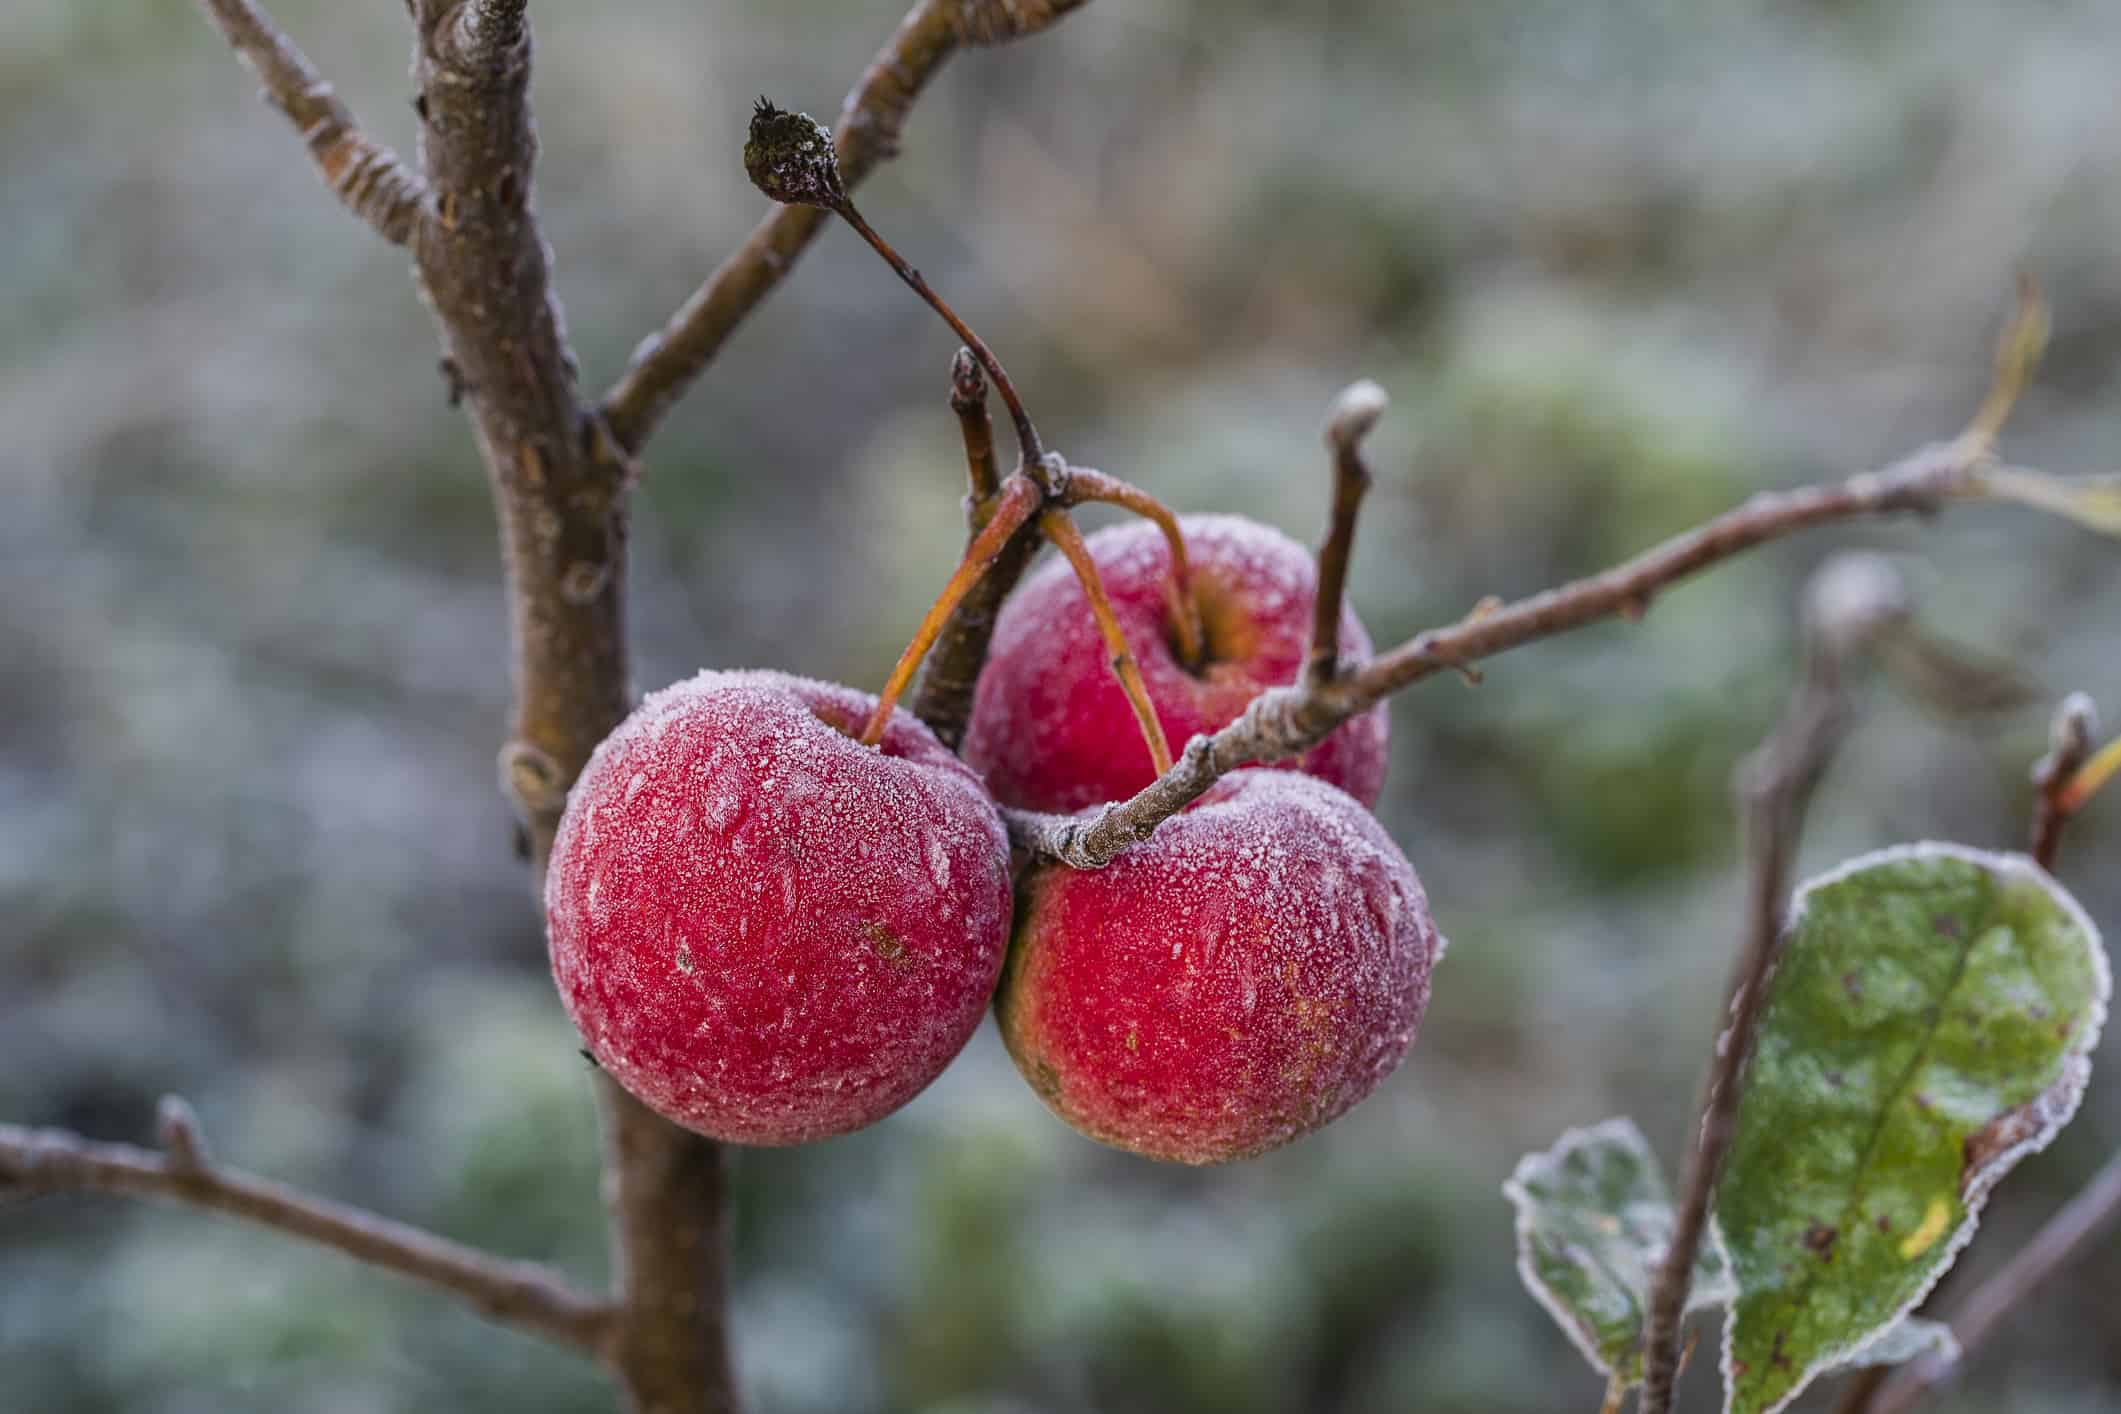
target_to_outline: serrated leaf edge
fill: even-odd
[[[1783,931],[1785,938],[1799,927],[1812,894],[1870,868],[1911,860],[1950,858],[1972,863],[2001,874],[2022,876],[2041,886],[2079,928],[2087,941],[2095,987],[2076,1049],[2065,1058],[2062,1076],[2033,1102],[2043,1123],[2036,1133],[1996,1155],[1976,1173],[1965,1194],[1966,1217],[1949,1238],[1929,1279],[1867,1337],[1808,1365],[1781,1399],[1751,1414],[1780,1414],[1819,1376],[1867,1350],[1920,1306],[1975,1234],[1987,1197],[1997,1181],[2023,1158],[2046,1147],[2075,1114],[2089,1078],[2091,1053],[2096,1047],[2107,1016],[2113,981],[2101,932],[2073,895],[2032,859],[2019,853],[1988,851],[1941,841],[1925,841],[1882,849],[1854,857],[1804,883],[1794,892]],[[1724,1414],[1735,1414],[1734,1338],[1736,1298],[1727,1307],[1720,1349],[1719,1369],[1725,1389]]]
[[[1875,1336],[1858,1347],[1834,1367],[1836,1372],[1881,1363],[1909,1363],[1929,1359],[1937,1359],[1948,1365],[1956,1363],[1964,1353],[1949,1324],[1913,1314],[1907,1314],[1879,1328]],[[1926,1343],[1913,1354],[1898,1361],[1886,1362],[1864,1359],[1895,1332],[1922,1327],[1922,1338]]]
[[[1532,1230],[1535,1201],[1524,1186],[1530,1167],[1557,1167],[1577,1149],[1612,1138],[1638,1147],[1662,1176],[1660,1159],[1632,1118],[1623,1114],[1589,1126],[1566,1128],[1550,1147],[1523,1154],[1502,1186],[1503,1194],[1513,1207],[1517,1256],[1516,1265],[1521,1284],[1547,1312],[1597,1373],[1612,1378],[1617,1372],[1597,1351],[1594,1339],[1539,1276],[1532,1262]],[[1714,1216],[1710,1216],[1704,1240],[1720,1260],[1724,1279],[1704,1292],[1698,1284],[1690,1289],[1685,1310],[1690,1313],[1734,1301],[1737,1291],[1734,1266]]]

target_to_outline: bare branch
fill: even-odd
[[[405,245],[412,239],[427,194],[424,182],[391,151],[362,134],[352,113],[318,71],[263,10],[249,0],[199,0],[207,15],[260,80],[266,96],[301,132],[317,170],[343,205],[393,244]]]
[[[1641,1414],[1669,1414],[1679,1369],[1685,1304],[1723,1163],[1736,1132],[1743,1080],[1783,937],[1791,871],[1809,801],[1846,729],[1850,708],[1843,677],[1852,660],[1884,630],[1905,618],[1905,591],[1896,576],[1879,576],[1877,563],[1863,556],[1854,562],[1830,562],[1811,580],[1806,597],[1806,662],[1804,676],[1773,733],[1741,768],[1737,787],[1745,820],[1749,863],[1745,941],[1734,964],[1726,1028],[1718,1038],[1703,1087],[1700,1128],[1685,1165],[1672,1240],[1652,1281],[1644,1330]]]
[[[782,206],[772,211],[676,312],[661,330],[642,341],[600,407],[619,447],[638,453],[668,410],[711,361],[732,332],[789,271],[825,221],[819,208]],[[921,91],[960,42],[995,43],[1041,31],[1085,0],[919,0],[844,99],[835,134],[840,171],[849,192],[896,151],[905,120]]]
[[[1010,823],[1013,838],[1079,868],[1101,867],[1239,766],[1297,755],[1390,694],[1440,672],[1462,670],[1476,661],[1611,617],[1639,618],[1663,589],[1727,558],[1796,531],[1860,517],[1936,512],[1954,500],[1981,497],[1980,459],[1956,443],[1929,448],[1893,467],[1832,484],[1758,495],[1738,508],[1602,573],[1499,607],[1487,608],[1453,626],[1425,632],[1391,652],[1323,684],[1282,687],[1261,694],[1237,721],[1187,744],[1173,770],[1133,797],[1088,816],[1063,818],[1018,814]]]
[[[829,214],[816,207],[776,206],[658,333],[644,340],[602,403],[602,415],[619,447],[636,453],[674,402],[708,364],[734,329],[779,282],[820,229]],[[846,97],[835,135],[841,175],[850,190],[896,151],[900,131],[915,98],[958,44],[959,0],[919,0]]]
[[[1931,1391],[1942,1385],[2058,1272],[2082,1257],[2112,1230],[2121,1215],[2121,1153],[2117,1153],[2001,1270],[1974,1291],[1950,1323],[1961,1350],[1960,1362],[1945,1362],[1931,1356],[1904,1368],[1887,1383],[1872,1407],[1876,1414],[1907,1414]]]
[[[34,1195],[86,1190],[168,1200],[229,1215],[303,1239],[450,1293],[485,1315],[601,1356],[609,1356],[616,1309],[609,1301],[581,1292],[540,1264],[503,1259],[416,1228],[211,1162],[189,1106],[172,1096],[163,1101],[160,1122],[166,1152],[88,1140],[71,1132],[0,1125],[0,1192]]]
[[[1304,680],[1313,687],[1337,677],[1340,666],[1340,620],[1360,506],[1373,480],[1361,453],[1361,444],[1389,403],[1383,388],[1367,378],[1349,386],[1337,397],[1326,422],[1325,439],[1334,459],[1334,491],[1327,535],[1319,554],[1319,577],[1313,609],[1313,627]]]

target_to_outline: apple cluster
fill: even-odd
[[[1414,1039],[1440,943],[1414,870],[1369,812],[1383,781],[1387,725],[1381,709],[1351,721],[1283,769],[1242,768],[1101,871],[1012,857],[1000,807],[1071,812],[1134,793],[1156,774],[1083,589],[1058,560],[1035,570],[1002,609],[959,758],[911,713],[893,708],[873,746],[860,740],[876,697],[776,672],[706,672],[653,695],[599,747],[571,793],[549,865],[547,903],[552,964],[564,1003],[596,1061],[629,1091],[670,1120],[732,1143],[793,1144],[845,1133],[882,1119],[928,1085],[967,1043],[991,1001],[1006,1045],[1033,1091],[1087,1136],[1162,1160],[1209,1164],[1255,1155],[1321,1127],[1368,1094],[1402,1059]],[[1231,722],[1262,689],[1292,681],[1303,664],[1318,576],[1309,552],[1275,530],[1233,516],[1183,521],[1201,627],[1199,661],[1182,660],[1170,620],[1170,549],[1151,526],[1129,525],[1092,535],[1087,544],[1165,732],[1177,742]],[[1340,640],[1358,658],[1369,643],[1350,612]]]
[[[1373,1091],[1413,1044],[1441,943],[1413,868],[1370,814],[1384,779],[1388,724],[1381,706],[1353,718],[1297,758],[1235,771],[1100,871],[1012,853],[1001,810],[1072,813],[1135,794],[1169,766],[1170,746],[1233,723],[1259,694],[1304,673],[1316,617],[1320,659],[1368,657],[1370,641],[1305,549],[1273,529],[1231,515],[1179,519],[1139,488],[1047,455],[1017,389],[987,345],[854,209],[828,129],[761,99],[748,129],[745,169],[768,197],[835,212],[950,326],[1009,409],[1023,454],[1017,473],[996,484],[981,388],[966,440],[983,518],[961,563],[877,697],[777,672],[706,672],[651,696],[597,748],[571,791],[549,858],[546,914],[560,996],[597,1063],[633,1095],[670,1120],[726,1142],[790,1145],[845,1133],[882,1119],[927,1086],[966,1045],[991,1001],[1007,1048],[1032,1088],[1059,1117],[1090,1137],[1155,1158],[1203,1165],[1261,1154],[1326,1124]],[[961,758],[897,700],[923,657],[1009,543],[1036,534],[1061,550],[1002,604],[975,688]],[[1066,512],[1082,499],[1116,503],[1148,520],[1083,539]],[[1342,571],[1360,488],[1340,463],[1332,544]],[[1357,413],[1374,420],[1383,395],[1372,387]]]

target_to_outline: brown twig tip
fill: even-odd
[[[2046,787],[2067,777],[2088,757],[2099,734],[2099,721],[2095,703],[2088,693],[2075,691],[2065,696],[2058,706],[2050,724],[2049,751],[2034,767],[2034,784]]]
[[[1337,453],[1346,453],[1359,446],[1389,406],[1389,399],[1384,389],[1373,380],[1364,379],[1351,384],[1336,397],[1329,411],[1324,428],[1326,445]]]
[[[958,421],[967,462],[968,492],[967,512],[971,530],[975,535],[992,515],[1001,484],[1001,474],[995,457],[992,425],[987,406],[987,384],[984,372],[972,349],[961,347],[953,359],[949,404]]]
[[[961,415],[974,407],[984,407],[987,395],[987,385],[984,373],[976,356],[969,347],[961,346],[953,358],[951,370],[951,407]]]
[[[211,1158],[202,1127],[192,1106],[182,1096],[170,1094],[162,1097],[158,1104],[156,1129],[158,1141],[175,1170],[197,1172],[210,1166]]]
[[[743,154],[745,169],[755,187],[776,202],[838,210],[848,198],[831,131],[807,114],[784,111],[762,96],[756,101]]]
[[[1365,378],[1349,386],[1333,401],[1324,426],[1325,443],[1333,453],[1334,488],[1327,533],[1318,553],[1319,577],[1313,608],[1312,633],[1306,664],[1306,681],[1319,686],[1333,679],[1340,672],[1340,625],[1360,506],[1373,480],[1360,451],[1362,443],[1390,402],[1381,385]],[[1470,681],[1478,681],[1477,673],[1464,668]]]
[[[2068,694],[2059,704],[2050,725],[2048,752],[2033,765],[2031,776],[2038,793],[2030,846],[2032,857],[2044,870],[2053,868],[2065,827],[2091,793],[2079,788],[2092,757],[2099,729],[2096,707],[2089,695],[2080,691]]]

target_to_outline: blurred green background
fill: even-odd
[[[2056,303],[2055,348],[2006,445],[2014,459],[2073,472],[2121,464],[2121,10],[2105,0],[1321,0],[1100,0],[1039,41],[951,61],[862,204],[1008,359],[1053,445],[1191,509],[1236,508],[1313,539],[1326,496],[1317,422],[1335,389],[1368,374],[1392,392],[1352,592],[1380,641],[1600,565],[1760,488],[1854,471],[1955,431],[1977,400],[2015,271],[2036,271]],[[603,1275],[591,1087],[550,985],[493,765],[507,702],[503,613],[486,491],[403,261],[333,207],[289,133],[188,2],[8,0],[0,38],[0,1117],[143,1140],[159,1092],[193,1096],[223,1157],[495,1247]],[[737,1157],[735,1333],[750,1399],[760,1411],[1589,1411],[1598,1385],[1515,1281],[1501,1181],[1520,1152],[1619,1111],[1678,1152],[1737,930],[1728,772],[1774,716],[1792,671],[1796,586],[1838,544],[1899,554],[1929,624],[2121,714],[2121,554],[2079,532],[2010,510],[1964,510],[1935,526],[1861,526],[1785,544],[1667,596],[1643,625],[1603,627],[1496,661],[1480,689],[1438,679],[1398,699],[1386,820],[1423,874],[1452,947],[1417,1051],[1377,1096],[1318,1137],[1228,1171],[1181,1172],[1094,1147],[1048,1118],[985,1029],[937,1086],[889,1122],[839,1142]],[[952,341],[848,233],[832,229],[734,340],[650,449],[633,578],[643,687],[710,665],[772,665],[875,686],[957,553],[962,470],[944,398]],[[609,1410],[591,1369],[393,1279],[225,1221],[98,1199],[0,1209],[0,1405],[26,1411]],[[826,115],[900,15],[898,0],[539,5],[540,200],[586,382],[596,388],[762,213],[737,164],[753,94]],[[1817,808],[1806,864],[1913,837],[2016,843],[2045,707],[1969,732],[1878,691]],[[2111,1239],[1983,1356],[1946,1407],[2061,1413],[2121,1408],[2121,1324]],[[412,144],[402,8],[283,0],[278,14],[382,138]],[[1969,1261],[1989,1268],[2121,1140],[2121,1079],[2105,1073],[2064,1138],[2008,1181]],[[2121,801],[2102,802],[2070,840],[2062,874],[2109,928],[2121,928]]]

